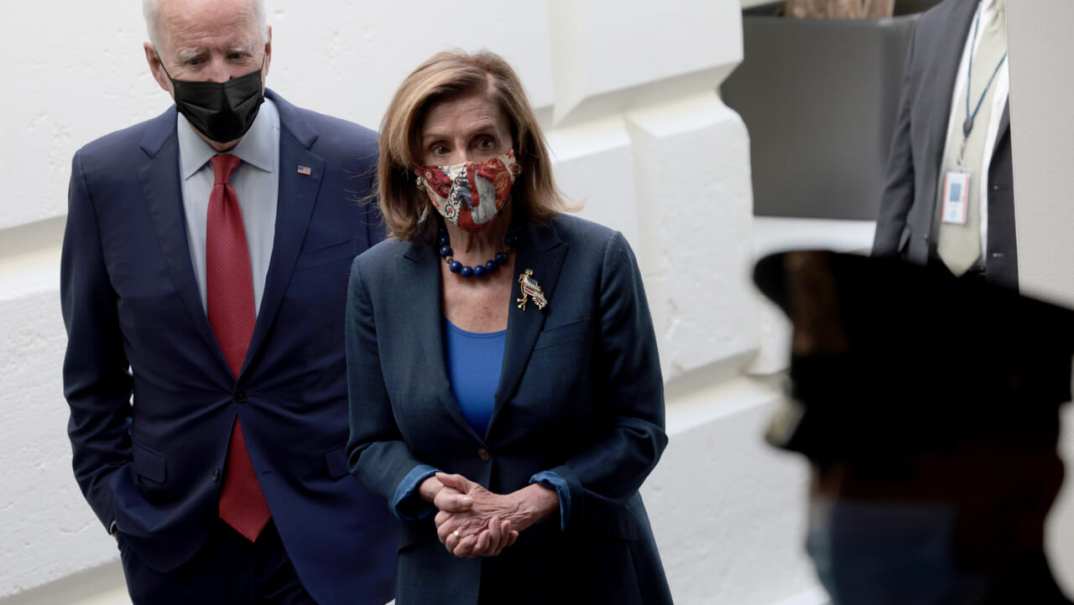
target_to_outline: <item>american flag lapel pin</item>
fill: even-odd
[[[298,165],[297,170],[297,174],[304,176],[312,176],[312,169],[308,166],[302,165]]]

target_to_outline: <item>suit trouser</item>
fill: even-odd
[[[251,543],[221,521],[215,519],[213,529],[205,545],[188,561],[171,571],[163,573],[151,568],[124,544],[120,535],[119,545],[127,586],[134,605],[216,605],[272,604],[277,605],[316,605],[303,587],[287,554],[274,524],[270,521],[255,543]]]

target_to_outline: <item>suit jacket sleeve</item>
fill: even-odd
[[[913,150],[911,140],[911,106],[913,98],[911,87],[912,69],[914,62],[916,31],[911,37],[904,68],[904,74],[898,112],[888,164],[886,183],[880,204],[872,252],[876,256],[898,256],[902,236],[915,195],[915,180]]]
[[[635,494],[658,461],[668,441],[664,428],[663,384],[655,336],[639,270],[633,254],[623,236],[617,233],[610,241],[604,251],[598,308],[600,334],[597,343],[598,390],[602,395],[599,405],[606,420],[606,431],[596,436],[588,447],[551,471],[564,479],[570,492],[571,509],[567,518],[562,520],[565,529],[578,525],[588,506],[603,504],[622,505]]]
[[[81,489],[99,519],[108,528],[114,520],[113,495],[106,481],[109,476],[129,462],[132,453],[128,429],[131,407],[132,382],[118,319],[117,297],[106,270],[98,221],[80,155],[75,155],[69,189],[69,207],[61,261],[61,307],[68,338],[63,368],[64,392],[70,408],[68,431],[72,444],[74,473]]]
[[[349,468],[363,484],[389,502],[393,501],[397,488],[406,476],[421,463],[412,456],[401,435],[395,422],[382,373],[373,308],[363,281],[359,260],[355,259],[352,267],[349,285],[345,324],[345,333],[348,380],[350,437],[347,450]]]

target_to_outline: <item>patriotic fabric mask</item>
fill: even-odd
[[[440,166],[422,166],[417,169],[416,187],[425,192],[433,205],[445,220],[463,229],[474,232],[479,231],[488,225],[509,200],[512,185],[522,170],[511,150],[484,162],[465,162],[460,164]]]

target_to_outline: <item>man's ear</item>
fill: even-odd
[[[162,90],[163,90],[171,96],[173,95],[172,85],[162,65],[160,56],[152,43],[147,41],[143,45],[145,56],[152,75]]]
[[[266,82],[272,57],[272,26],[268,24],[267,28],[266,39],[264,51],[264,60],[262,72],[262,80]]]

